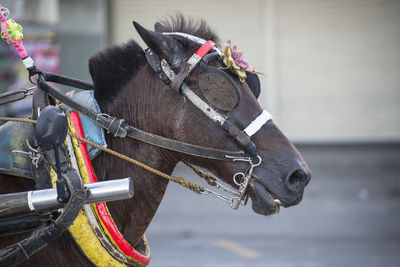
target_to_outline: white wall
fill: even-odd
[[[59,39],[61,58],[61,74],[91,82],[91,78],[88,67],[88,60],[98,51],[108,46],[108,36],[107,32],[108,28],[107,4],[107,0],[59,0],[60,10],[59,35]]]
[[[259,101],[263,107],[271,110],[280,126],[291,139],[304,142],[367,141],[400,141],[400,0],[338,0],[334,1],[312,0],[299,0],[217,1],[203,0],[200,5],[197,1],[177,1],[149,0],[145,1],[115,0],[111,2],[111,39],[113,43],[119,43],[132,38],[140,40],[132,25],[133,19],[151,30],[157,20],[177,11],[196,17],[204,18],[217,32],[223,41],[230,39],[242,49],[246,60],[266,75],[262,77],[263,92]]]
[[[369,141],[400,140],[400,1],[378,0],[341,0],[331,1],[309,0],[305,1],[285,0],[280,2],[277,13],[279,27],[278,38],[279,77],[281,121],[281,126],[288,134],[296,139],[304,141]]]

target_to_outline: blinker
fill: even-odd
[[[245,70],[245,81],[256,98],[257,100],[259,96],[261,91],[261,89],[260,80],[258,76],[255,72]],[[208,68],[208,62],[216,58],[220,60],[222,64],[230,70],[233,75],[237,75],[237,73],[233,71],[231,67],[227,66],[225,62],[221,60],[219,55],[218,52],[211,52],[204,57],[201,63],[203,67],[203,69],[205,64]],[[229,81],[231,81],[235,88],[238,90],[236,84],[231,78],[231,77],[221,70],[220,72],[223,76],[227,76]],[[214,106],[218,108],[219,107],[213,104],[213,106]],[[205,97],[208,101],[210,99],[206,97]],[[231,110],[237,105],[233,105],[235,106],[229,110]],[[224,109],[219,108],[219,109],[224,110]]]
[[[238,89],[233,79],[229,75],[222,71],[217,68],[213,67],[207,66],[206,71],[200,72],[198,79],[198,87],[207,102],[212,106],[220,110],[228,112],[234,109],[238,105],[239,101],[239,94]]]
[[[257,157],[257,148],[246,133],[228,120],[226,115],[222,115],[216,110],[228,112],[232,111],[239,103],[240,93],[238,84],[225,70],[232,71],[230,67],[226,65],[222,59],[218,49],[214,47],[215,43],[203,40],[200,47],[189,60],[183,63],[180,71],[176,74],[170,67],[168,62],[160,63],[161,71],[167,77],[170,82],[170,87],[178,92],[182,93],[186,97],[197,107],[212,120],[217,123],[229,133],[244,149],[252,158]],[[194,68],[199,63],[201,64],[197,70],[197,87],[189,87],[185,81]],[[206,64],[212,59],[217,57],[223,65],[222,69]],[[244,83],[247,74],[238,77],[240,82]],[[156,73],[160,71],[159,66],[151,66]],[[147,59],[149,64],[154,64],[151,60]],[[213,49],[217,51],[209,53]],[[238,74],[234,70],[233,74]],[[172,75],[168,75],[169,71]]]
[[[253,72],[246,71],[247,77],[245,81],[255,97],[256,97],[257,100],[259,96],[261,91],[260,80],[257,74]]]

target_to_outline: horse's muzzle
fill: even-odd
[[[252,199],[252,207],[255,212],[265,215],[276,213],[279,211],[279,206],[288,207],[298,204],[302,199],[304,190],[311,178],[311,172],[305,162],[301,158],[298,160],[294,160],[284,168],[275,165],[275,169],[271,166],[266,166],[267,164],[256,169],[253,174],[254,181],[250,184],[249,194]]]

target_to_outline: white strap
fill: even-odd
[[[197,43],[199,44],[203,44],[207,41],[202,38],[186,33],[178,32],[163,32],[164,35],[176,35],[181,36],[187,39]],[[217,51],[220,56],[222,55],[222,53],[220,49],[216,47],[213,47],[213,50]]]
[[[181,36],[185,38],[200,44],[203,44],[207,41],[201,38],[190,34],[179,32],[163,32],[164,35],[176,35]]]
[[[207,116],[212,120],[222,126],[225,123],[226,119],[203,100],[195,93],[190,89],[186,87],[182,89],[182,93],[198,108]]]
[[[28,56],[28,57],[22,60],[23,62],[23,63],[27,69],[34,66],[34,62],[32,58]]]
[[[250,137],[260,130],[263,125],[273,118],[271,114],[268,111],[264,110],[263,111],[254,121],[252,121],[244,130],[244,132]]]

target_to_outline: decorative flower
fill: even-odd
[[[6,30],[11,40],[19,40],[23,39],[23,30],[21,25],[17,23],[13,20],[12,19],[8,19],[6,22]],[[1,38],[9,44],[4,35],[2,31],[0,35],[1,37]]]
[[[242,68],[247,71],[254,72],[254,68],[249,65],[248,63],[243,60],[243,54],[242,50],[239,49],[238,50],[236,45],[235,44],[231,50],[233,52],[231,53],[232,57],[235,61],[236,65]],[[227,44],[230,48],[231,46],[231,40],[228,40]]]
[[[249,65],[248,63],[243,60],[243,52],[235,46],[232,47],[231,40],[228,40],[222,56],[223,58],[224,63],[234,71],[238,75],[241,82],[244,82],[246,78],[246,71],[254,72],[254,68],[250,66]]]

